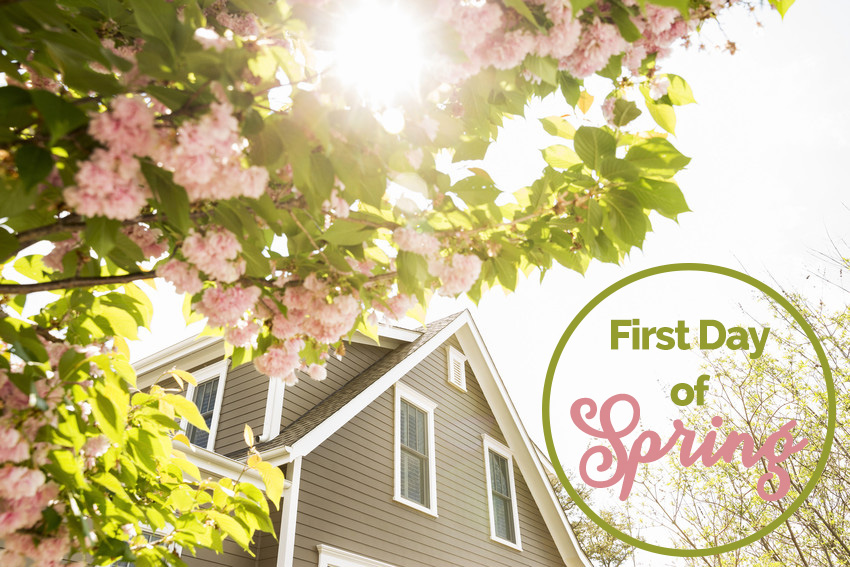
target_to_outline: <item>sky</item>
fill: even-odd
[[[850,3],[824,0],[798,0],[783,20],[768,10],[759,15],[765,27],[757,28],[753,16],[739,10],[720,27],[709,23],[705,35],[713,42],[735,41],[735,55],[717,49],[680,51],[662,63],[664,70],[687,78],[699,103],[677,109],[678,127],[672,142],[694,161],[677,179],[693,212],[679,216],[678,223],[656,216],[643,248],[632,253],[621,266],[592,263],[585,276],[560,268],[552,269],[540,283],[538,273],[520,283],[514,294],[506,295],[500,289],[491,290],[476,307],[468,299],[435,298],[428,312],[431,321],[465,308],[471,309],[488,348],[529,433],[543,447],[541,400],[546,370],[555,346],[571,320],[591,298],[613,283],[642,269],[677,262],[711,263],[745,272],[777,288],[797,291],[844,306],[847,295],[824,281],[822,275],[839,282],[839,273],[817,254],[842,246],[848,236],[850,201],[846,196],[848,143],[850,75],[844,64],[850,60],[850,36],[844,27],[850,19]],[[544,165],[539,149],[554,143],[535,119],[572,111],[562,102],[553,98],[533,104],[526,119],[509,120],[487,157],[488,170],[504,190],[515,190],[532,181]],[[152,331],[144,342],[133,346],[134,358],[147,355],[190,335],[175,329],[175,316],[183,302],[160,292]],[[667,303],[681,305],[718,299],[721,289],[714,281],[698,278],[685,283],[665,285],[663,294],[641,296],[642,309]],[[590,373],[610,351],[588,347],[566,351],[567,363],[580,372]],[[620,388],[600,379],[597,395]]]

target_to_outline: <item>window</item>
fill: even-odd
[[[229,360],[223,360],[193,373],[198,386],[189,385],[185,396],[196,404],[209,429],[209,433],[193,426],[183,419],[182,426],[191,443],[209,450],[214,449],[216,435],[221,407],[226,376]]]
[[[317,548],[319,554],[318,567],[393,567],[391,565],[343,550],[328,546],[320,543]]]
[[[485,434],[483,441],[491,533],[491,539],[521,550],[512,457],[510,449]]]
[[[466,392],[466,382],[465,367],[466,357],[458,350],[451,346],[447,346],[447,374],[449,383],[462,391]]]
[[[434,438],[434,412],[436,404],[403,384],[397,383],[395,387],[395,450],[394,455],[395,475],[394,500],[405,504],[426,513],[437,516],[436,494],[436,476]]]

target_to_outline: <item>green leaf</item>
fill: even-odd
[[[770,0],[771,5],[777,8],[777,9],[780,14],[780,16],[784,18],[784,16],[790,7],[794,4],[795,0]]]
[[[342,246],[348,246],[357,245],[370,240],[375,237],[376,233],[375,229],[360,223],[349,221],[342,219],[338,219],[321,235],[320,239],[331,244]]]
[[[648,0],[649,3],[659,6],[675,8],[679,10],[682,15],[686,20],[689,19],[689,0]]]
[[[548,84],[558,86],[558,64],[556,60],[550,57],[543,57],[530,55],[525,58],[524,64],[525,68],[533,74]]]
[[[516,287],[517,281],[518,269],[512,262],[500,257],[495,257],[491,259],[499,281],[503,288],[509,291],[514,291]]]
[[[567,169],[577,164],[582,163],[582,160],[577,153],[567,146],[561,145],[553,145],[542,150],[543,157],[546,162],[553,167],[561,169]]]
[[[176,412],[180,417],[184,418],[192,425],[204,431],[209,431],[207,424],[194,403],[180,395],[170,394],[163,394],[163,400],[173,406]]]
[[[401,251],[398,255],[397,261],[399,280],[399,288],[401,292],[410,295],[421,295],[422,291],[423,283],[431,279],[427,269],[427,263],[424,257],[414,253],[405,251]]]
[[[603,158],[599,172],[602,177],[611,180],[622,180],[631,181],[637,179],[640,173],[638,167],[628,161],[611,156]]]
[[[184,188],[174,183],[172,173],[166,171],[147,161],[141,161],[141,168],[155,199],[159,204],[157,208],[164,212],[168,223],[184,233],[188,231],[192,225],[189,213],[189,201],[188,196]]]
[[[676,118],[673,106],[665,103],[659,103],[647,97],[646,102],[647,108],[650,114],[658,125],[671,134],[675,134]]]
[[[18,239],[12,234],[1,228],[0,229],[0,263],[4,263],[18,251],[19,245]]]
[[[284,486],[284,476],[282,471],[277,467],[265,461],[254,462],[252,469],[256,469],[261,475],[266,488],[266,495],[271,502],[279,509]]]
[[[25,189],[29,189],[46,178],[52,170],[54,165],[50,152],[43,148],[29,144],[21,146],[15,154],[15,163],[22,183]]]
[[[681,154],[666,138],[655,137],[640,141],[630,147],[624,158],[640,168],[648,176],[667,178],[672,177],[689,163],[691,159]]]
[[[607,156],[613,156],[616,150],[616,140],[612,135],[599,128],[587,127],[582,127],[577,130],[574,141],[575,151],[584,163],[592,169],[599,170],[603,158]]]
[[[105,258],[114,247],[117,235],[121,227],[121,221],[100,216],[97,216],[87,219],[84,239],[101,258]]]
[[[635,102],[622,99],[616,99],[613,110],[614,119],[613,120],[614,125],[618,127],[623,127],[638,117],[641,113]]]
[[[560,71],[558,77],[558,82],[561,91],[566,101],[570,106],[575,107],[579,100],[581,93],[581,81],[573,77],[567,71]]]
[[[696,103],[692,90],[688,83],[680,76],[672,74],[667,74],[669,85],[667,91],[667,96],[670,100],[672,104],[678,106]]]
[[[647,218],[636,197],[627,191],[614,190],[605,194],[601,200],[607,210],[607,214],[602,226],[613,236],[628,247],[642,245],[648,228]]]
[[[142,32],[159,40],[165,45],[173,55],[175,51],[173,37],[176,25],[179,20],[174,5],[164,2],[150,2],[146,0],[130,0],[129,4],[133,10],[134,19]]]
[[[452,186],[451,191],[458,195],[466,204],[473,207],[492,203],[501,195],[501,191],[492,182],[478,175],[473,175],[460,180]]]
[[[580,11],[587,7],[595,2],[595,0],[570,0],[572,7],[574,16],[577,16]]]
[[[523,0],[504,0],[505,7],[506,6],[514,9],[528,21],[536,27],[540,27],[529,8]]]
[[[31,96],[36,108],[43,118],[51,136],[50,141],[51,145],[68,133],[82,126],[88,122],[88,118],[82,110],[58,96],[43,90],[32,90]]]
[[[615,1],[611,6],[611,16],[620,33],[624,39],[630,43],[634,42],[642,37],[641,33],[631,19],[631,13],[624,7]]]
[[[540,119],[540,121],[545,131],[551,135],[558,136],[565,139],[570,140],[574,138],[576,131],[575,127],[569,122],[561,116],[551,116],[546,118]]]
[[[622,71],[622,61],[623,57],[621,53],[620,55],[612,55],[603,69],[599,70],[596,74],[602,77],[607,78],[613,81],[619,77]]]
[[[672,182],[650,179],[642,179],[640,183],[630,186],[629,191],[635,195],[643,208],[655,210],[662,215],[675,220],[679,213],[690,212],[680,188]]]

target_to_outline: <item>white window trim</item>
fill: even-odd
[[[436,471],[435,438],[434,431],[434,414],[437,404],[404,384],[397,382],[395,386],[394,435],[394,493],[393,500],[432,516],[437,517]],[[401,442],[400,411],[402,399],[415,406],[427,414],[427,418],[429,481],[429,508],[405,498],[401,494],[401,484],[400,480],[401,468],[400,464],[401,458]]]
[[[318,567],[393,567],[392,565],[365,557],[343,550],[322,544],[318,544],[317,548],[319,556],[318,563]]]
[[[466,382],[466,376],[465,365],[467,358],[464,354],[453,346],[449,345],[446,349],[447,363],[447,380],[450,385],[461,391],[465,392],[467,391]],[[461,364],[463,374],[462,385],[457,385],[452,381],[453,363],[455,360],[459,360]]]
[[[211,423],[207,446],[203,448],[213,451],[214,449],[219,422],[227,372],[230,363],[230,359],[225,359],[191,373],[199,385],[204,382],[217,377],[219,378]],[[196,386],[189,384],[186,391],[186,398],[194,403],[193,399]],[[181,429],[185,432],[188,426],[188,422],[185,418],[181,420]]]
[[[259,442],[264,442],[274,438],[279,434],[282,420],[282,412],[285,393],[285,384],[282,380],[270,379],[269,386],[264,417],[263,432],[259,437]]]
[[[517,505],[516,483],[514,479],[512,452],[509,448],[486,434],[482,434],[484,463],[486,480],[486,493],[488,505],[490,528],[490,536],[492,540],[518,550],[522,552],[519,519]],[[509,476],[509,482],[511,489],[511,502],[516,542],[512,542],[496,535],[496,528],[494,519],[491,474],[489,454],[491,450],[507,460]]]

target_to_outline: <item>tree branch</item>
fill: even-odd
[[[102,285],[112,285],[131,282],[150,278],[156,275],[152,272],[137,272],[122,275],[84,278],[75,277],[59,280],[29,284],[8,284],[0,285],[0,294],[5,295],[12,295],[27,294],[42,291],[90,287],[94,287]]]

